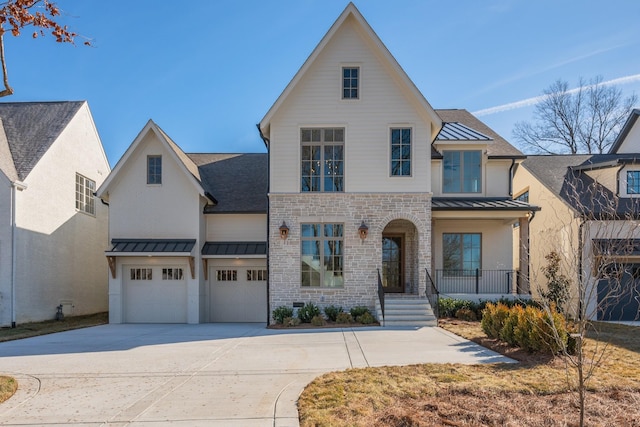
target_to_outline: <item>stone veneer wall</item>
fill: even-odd
[[[364,305],[373,310],[377,296],[377,269],[381,268],[382,258],[382,233],[391,222],[398,219],[408,221],[415,225],[415,241],[408,235],[407,240],[416,250],[407,252],[407,256],[417,252],[417,259],[407,261],[412,272],[404,278],[417,282],[419,295],[425,295],[426,277],[421,272],[431,265],[431,193],[392,194],[305,193],[301,194],[269,194],[269,221],[270,228],[269,245],[269,301],[270,311],[279,306],[292,306],[294,302],[312,302],[322,307],[333,304],[348,309],[357,305]],[[303,288],[300,284],[300,223],[344,223],[344,288]],[[369,229],[368,237],[364,241],[359,238],[358,228],[363,220]],[[280,239],[279,228],[284,220],[289,228],[289,237],[285,240]],[[406,228],[407,224],[402,221],[393,223]]]

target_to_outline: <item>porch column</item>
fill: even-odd
[[[514,289],[514,293],[528,293],[530,289],[529,260],[529,217],[521,217],[519,220],[519,266],[520,268],[518,280],[516,284],[517,289]]]

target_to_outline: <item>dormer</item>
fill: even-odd
[[[511,197],[511,175],[515,162],[525,158],[525,156],[492,130],[466,110],[436,110],[443,121],[442,127],[432,144],[432,179],[434,196],[439,197],[466,198],[489,197]]]

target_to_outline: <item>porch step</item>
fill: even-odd
[[[390,327],[397,326],[410,326],[414,327],[433,326],[437,326],[437,320],[429,303],[428,299],[411,295],[389,296],[385,296],[385,308],[384,319],[380,322],[384,326]],[[382,313],[379,302],[380,301],[376,301],[376,310],[378,319],[382,319]]]

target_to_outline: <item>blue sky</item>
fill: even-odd
[[[148,119],[153,119],[187,152],[264,152],[264,147],[255,127],[348,3],[336,0],[192,0],[183,2],[163,0],[58,0],[65,24],[93,41],[90,47],[57,44],[51,37],[32,39],[30,30],[18,38],[6,37],[5,46],[10,82],[16,93],[0,101],[88,100],[111,166],[116,163]],[[533,107],[512,108],[511,104],[537,96],[558,78],[575,87],[579,79],[600,76],[606,81],[625,78],[618,86],[625,94],[640,93],[640,2],[631,0],[581,1],[449,0],[357,0],[355,5],[434,108],[459,108],[485,113],[479,117],[511,143],[513,123],[532,118]]]

